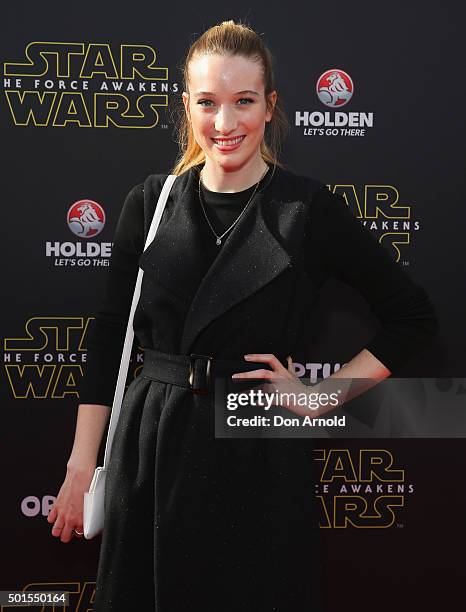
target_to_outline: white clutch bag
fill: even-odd
[[[91,539],[103,531],[105,512],[105,484],[108,464],[114,435],[118,421],[124,394],[134,336],[133,324],[134,314],[139,300],[142,280],[143,270],[139,268],[129,317],[113,403],[106,444],[104,459],[104,465],[96,468],[88,491],[84,494],[83,517],[83,529],[85,539]],[[169,193],[177,175],[168,175],[161,191],[146,240],[144,249],[145,251],[154,238],[162,216]]]

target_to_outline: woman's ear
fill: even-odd
[[[277,94],[276,90],[274,90],[268,95],[267,104],[266,122],[270,122],[272,118],[273,114],[273,113],[277,99]]]
[[[185,109],[186,114],[187,116],[188,122],[191,122],[191,119],[189,105],[189,95],[187,92],[183,92],[182,94],[182,98]]]

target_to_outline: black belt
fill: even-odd
[[[193,394],[206,394],[213,390],[213,380],[215,376],[226,376],[238,372],[245,372],[262,368],[272,370],[268,363],[239,360],[225,360],[206,355],[195,354],[185,355],[170,354],[147,348],[144,351],[144,365],[140,374],[153,380],[178,385],[190,389]],[[285,359],[280,362],[287,367]]]

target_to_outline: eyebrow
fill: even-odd
[[[259,94],[258,92],[251,90],[243,90],[238,92],[237,92],[233,95],[246,94],[250,94],[258,96]],[[203,91],[193,94],[196,96],[206,95],[215,96],[215,94],[211,92]]]

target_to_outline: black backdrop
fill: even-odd
[[[193,37],[223,19],[245,19],[263,35],[275,54],[278,83],[292,127],[281,158],[291,170],[318,178],[345,195],[353,212],[364,220],[407,272],[428,290],[440,316],[441,338],[409,363],[399,375],[439,378],[439,407],[443,394],[457,392],[448,380],[465,374],[464,174],[463,57],[461,4],[389,3],[290,3],[278,5],[236,3],[224,11],[215,3],[180,5],[148,2],[21,5],[12,3],[3,6],[1,124],[3,224],[2,243],[3,343],[1,451],[2,455],[2,589],[71,589],[72,609],[90,609],[100,540],[75,540],[66,546],[52,536],[45,515],[61,484],[72,443],[78,399],[76,388],[84,369],[85,328],[99,301],[113,232],[125,194],[151,172],[168,172],[176,154],[171,113],[182,91],[180,65]],[[412,440],[344,441],[354,458],[362,448],[389,449],[406,485],[403,501],[390,528],[326,528],[329,610],[405,609],[416,604],[429,610],[463,601],[462,582],[466,577],[462,549],[466,506],[461,479],[465,465],[463,440]],[[313,317],[294,362],[326,376],[351,358],[371,336],[376,325],[361,298],[345,287],[330,281],[320,300],[318,317]],[[307,113],[317,120],[328,112],[327,123],[338,113],[372,114],[373,124],[361,135],[320,134],[296,122],[296,113]],[[350,101],[339,109],[324,105],[315,93],[319,76],[334,68],[350,75],[354,88]],[[66,219],[70,207],[83,199],[98,203],[105,213],[105,227],[90,239],[74,234]],[[158,71],[121,75],[120,53],[131,53],[155,53]],[[156,115],[149,108],[138,118],[137,99],[142,108],[148,102],[157,104],[158,124],[147,128]],[[126,104],[130,105],[126,113],[111,111],[112,103]],[[86,256],[89,243],[97,245],[97,254]],[[113,83],[124,83],[117,99]],[[86,79],[92,60],[94,53],[94,75]],[[405,211],[387,206],[394,201]],[[336,291],[346,299],[335,302]],[[327,441],[322,447],[342,446]]]

